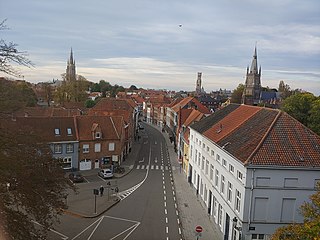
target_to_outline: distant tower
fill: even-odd
[[[250,70],[249,72],[249,67],[247,67],[246,79],[244,93],[243,91],[242,102],[243,104],[252,105],[257,105],[259,102],[261,91],[261,65],[258,72],[257,55],[257,50],[255,46],[255,48],[253,58]]]
[[[202,82],[201,78],[202,74],[201,72],[198,72],[198,77],[196,83],[196,95],[200,95],[202,90],[201,84],[202,86],[201,80]]]
[[[73,58],[73,56],[72,47],[71,50],[70,57],[67,63],[66,74],[66,81],[76,81],[76,71],[75,62]]]

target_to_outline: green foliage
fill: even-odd
[[[35,94],[33,90],[32,89],[30,84],[23,81],[11,81],[3,79],[0,79],[0,112],[5,113],[11,113],[25,107],[31,107],[36,105],[37,99]]]
[[[237,88],[233,90],[231,98],[231,102],[234,103],[238,103],[240,104],[242,99],[242,95],[245,87],[243,84],[239,84]]]
[[[95,104],[96,104],[94,100],[90,99],[89,99],[85,101],[85,107],[88,108],[93,108],[91,107],[95,106]]]
[[[10,119],[0,119],[0,195],[1,193],[0,204],[1,224],[11,239],[46,239],[46,235],[48,230],[57,219],[57,217],[65,206],[65,196],[67,187],[71,185],[67,178],[64,177],[64,173],[58,161],[52,158],[50,147],[45,143],[41,142],[39,135],[33,130],[26,127],[27,126],[20,127]],[[43,226],[43,229],[36,226],[33,222],[34,220]]]
[[[297,93],[293,95],[292,95],[284,100],[282,107],[282,110],[286,112],[290,115],[315,132],[320,135],[320,116],[319,112],[320,106],[320,99],[314,96],[313,94],[309,93]]]
[[[303,224],[293,224],[277,229],[273,235],[271,240],[277,240],[281,239],[286,240],[305,240],[320,239],[320,182],[317,183],[316,189],[317,191],[309,197],[310,202],[305,202],[300,208],[301,212],[304,217],[304,221]]]

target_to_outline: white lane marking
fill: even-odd
[[[164,201],[166,201],[166,196],[164,196]]]
[[[49,229],[50,231],[62,237],[60,238],[64,240],[66,240],[70,238],[66,236],[59,232],[57,232],[57,231],[50,228]],[[43,225],[33,220],[30,221],[33,222],[33,223],[38,225],[42,227],[45,227]]]
[[[166,218],[166,225],[168,222],[168,218],[166,216],[165,220]]]
[[[166,228],[166,232],[168,235],[169,230],[168,225]]]
[[[166,207],[166,202],[164,202],[164,206]]]
[[[173,198],[176,203],[176,200],[175,195]]]
[[[167,215],[167,209],[165,207],[164,212],[165,210],[165,215]]]
[[[178,217],[179,214],[177,210],[176,209],[176,214]]]
[[[176,209],[177,209],[177,205],[178,204],[174,203]]]
[[[155,157],[155,163],[157,163],[158,159],[157,161],[157,157]]]
[[[93,235],[101,223],[103,219],[102,217],[95,227],[89,236],[87,240],[90,240]]]
[[[164,189],[164,195],[166,195],[166,191]]]
[[[143,165],[142,164],[141,169],[144,169],[145,167],[145,165]]]
[[[103,218],[103,216],[99,218],[91,224],[77,235],[73,238],[71,239],[73,240],[77,238],[90,228],[99,221]]]
[[[140,165],[137,165],[136,169],[140,169]]]
[[[151,165],[151,170],[155,169],[154,168],[154,165]]]
[[[158,164],[157,166],[156,164],[156,170],[160,169],[159,168]]]
[[[175,191],[173,191],[173,195],[175,195]]]
[[[163,179],[163,184],[165,184],[164,180]]]
[[[181,235],[181,228],[179,226],[178,230],[180,235]]]
[[[165,185],[163,185],[163,189],[165,189]]]
[[[178,217],[177,220],[178,226],[180,223],[180,221]]]

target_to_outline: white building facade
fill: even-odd
[[[302,158],[302,152],[297,151],[294,145],[291,150],[294,154],[287,154],[283,149],[277,159],[277,154],[264,149],[265,145],[272,149],[273,145],[268,143],[270,135],[274,135],[273,130],[266,125],[267,132],[260,135],[262,140],[243,140],[244,133],[249,121],[254,121],[256,112],[243,120],[240,124],[232,126],[232,122],[242,117],[231,116],[230,121],[225,120],[230,115],[213,122],[211,126],[206,126],[208,122],[202,123],[202,131],[196,130],[197,127],[190,126],[189,164],[188,179],[202,203],[206,208],[210,217],[224,235],[224,240],[253,239],[269,239],[276,229],[287,224],[303,222],[303,218],[299,211],[300,207],[305,201],[309,201],[309,196],[315,192],[315,185],[320,179],[320,149],[320,138],[312,133],[310,138],[311,144],[307,143],[300,151],[308,149],[309,145],[316,146],[309,151],[316,150],[308,157]],[[231,113],[247,111],[250,107],[256,111],[260,111],[257,107],[242,106]],[[243,145],[235,141],[238,137],[239,141],[248,142],[248,147],[238,151]],[[275,121],[281,121],[282,116],[279,112]],[[246,156],[247,162],[242,157],[247,150]],[[254,147],[250,146],[251,142],[257,143]],[[274,152],[278,151],[279,146],[275,146]],[[210,128],[215,130],[208,133]],[[281,127],[273,126],[277,130]],[[265,112],[274,110],[262,110]]]

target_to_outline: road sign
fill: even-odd
[[[196,226],[196,230],[195,228],[196,232],[201,233],[203,230],[204,229],[200,226]]]

